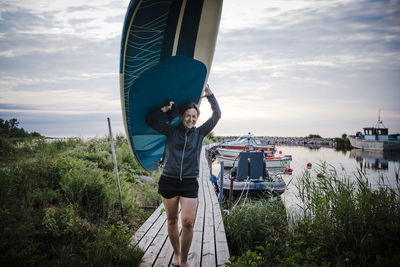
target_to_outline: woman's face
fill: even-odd
[[[198,118],[197,110],[194,108],[190,108],[185,111],[182,118],[182,121],[185,127],[189,129],[195,126],[196,122]]]

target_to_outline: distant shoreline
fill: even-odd
[[[268,144],[279,145],[300,146],[317,147],[315,148],[321,147],[325,147],[334,148],[335,146],[334,138],[319,138],[297,137],[286,137],[266,136],[256,136],[265,140],[266,140]],[[225,142],[234,140],[239,136],[217,136],[220,138]]]
[[[268,142],[266,143],[277,145],[301,146],[316,147],[324,147],[335,148],[334,138],[318,138],[296,137],[291,137],[261,136],[257,137],[262,138]],[[95,138],[104,138],[105,136],[101,137],[96,136],[92,137],[43,137],[49,141],[63,141],[71,139],[75,139],[79,138],[85,141]],[[239,136],[218,136],[224,142],[234,140]]]

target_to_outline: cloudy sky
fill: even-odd
[[[209,81],[222,109],[222,118],[215,130],[216,135],[240,135],[250,131],[258,135],[281,136],[304,136],[313,133],[326,137],[339,136],[343,133],[352,134],[366,126],[373,126],[377,120],[379,108],[384,123],[392,133],[400,132],[400,1],[316,0],[295,1],[289,0],[264,1],[260,0],[224,0],[219,34]],[[104,136],[108,131],[106,118],[110,116],[115,132],[124,132],[122,121],[118,72],[122,25],[129,0],[97,0],[93,1],[71,0],[0,0],[0,118],[7,119],[17,117],[23,129],[37,131],[47,136]],[[202,112],[200,123],[211,114],[208,103],[204,101],[201,106]]]

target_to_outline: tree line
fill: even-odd
[[[13,118],[9,120],[5,120],[0,118],[0,137],[3,138],[15,138],[36,137],[41,137],[40,133],[33,131],[35,132],[30,132],[26,131],[22,128],[19,128],[19,123],[17,119]]]

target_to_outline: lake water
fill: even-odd
[[[366,171],[368,179],[372,187],[376,187],[381,177],[385,177],[386,182],[395,188],[396,184],[396,175],[400,170],[400,152],[365,151],[357,149],[345,152],[337,151],[332,148],[311,148],[300,146],[287,146],[281,145],[277,147],[278,154],[281,150],[283,155],[292,155],[292,159],[290,166],[293,170],[293,174],[281,174],[283,178],[288,185],[287,190],[281,195],[288,209],[296,209],[299,202],[297,195],[296,184],[298,179],[307,168],[307,163],[312,163],[312,168],[308,170],[315,176],[318,174],[318,166],[325,162],[335,168],[340,178],[346,176],[355,179],[355,175],[361,167]],[[220,169],[219,164],[215,161],[213,164],[213,173],[218,174]],[[226,174],[230,172],[225,171]]]

